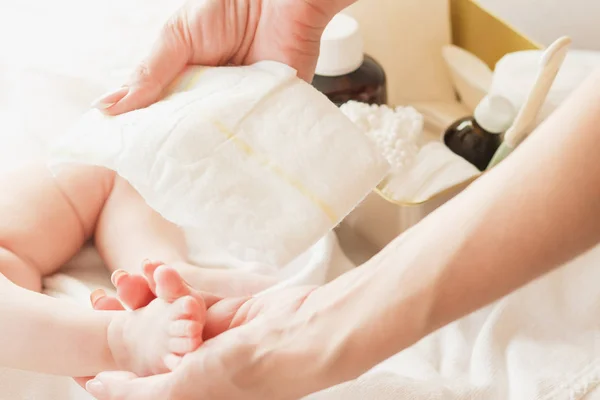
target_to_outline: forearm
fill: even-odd
[[[2,321],[0,332],[0,364],[4,367],[69,376],[89,376],[105,370],[116,369],[107,341],[107,329],[114,313],[89,310],[68,302],[23,289],[11,283],[0,274],[0,317]]]
[[[562,108],[546,122],[508,159],[457,197],[428,217],[406,237],[398,239],[387,247],[364,271],[363,297],[365,301],[362,326],[375,327],[362,330],[358,335],[373,348],[370,362],[378,362],[415,342],[434,330],[503,296],[580,254],[600,241],[600,163],[596,160],[600,150],[600,74],[595,74]]]
[[[600,150],[600,73],[597,73],[504,162],[473,184],[465,191],[432,214],[405,235],[397,239],[365,265],[341,277],[312,294],[303,305],[316,331],[323,337],[326,359],[320,370],[324,387],[354,378],[378,363],[411,345],[433,331],[505,295],[585,251],[600,241],[600,163],[596,160]]]

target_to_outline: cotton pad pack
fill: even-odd
[[[389,166],[372,142],[324,96],[310,85],[296,77],[296,70],[282,64],[267,61],[244,67],[190,67],[160,101],[148,107],[115,117],[106,116],[98,110],[90,110],[51,150],[51,163],[82,163],[103,166],[114,170],[134,187],[149,205],[170,221],[184,228],[194,239],[193,245],[205,259],[229,259],[283,266],[315,243],[342,220],[384,178]]]

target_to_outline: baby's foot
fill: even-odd
[[[250,318],[253,311],[252,306],[257,298],[245,297],[233,297],[214,301],[208,308],[205,319],[205,324],[203,328],[203,336],[205,340],[209,339],[231,328],[233,324],[238,325],[244,320]],[[196,298],[203,298],[206,294],[201,293],[191,288],[174,268],[163,265],[153,271],[153,279],[156,293],[158,297],[167,301],[172,301],[183,296],[192,296]]]
[[[171,303],[158,299],[154,300],[147,306],[138,310],[129,312],[119,312],[113,319],[108,329],[108,343],[118,368],[130,371],[142,376],[164,373],[175,368],[181,360],[182,356],[197,349],[202,341],[202,333],[206,311],[204,303],[190,296],[185,296]]]

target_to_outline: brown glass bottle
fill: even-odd
[[[447,130],[444,136],[444,142],[449,149],[474,165],[481,171],[485,170],[491,159],[501,143],[500,135],[496,134],[491,134],[478,125],[473,117],[466,117],[455,121]]]
[[[385,72],[380,64],[370,56],[365,55],[363,64],[356,70],[350,73],[339,76],[327,76],[315,75],[313,82],[313,86],[323,93],[334,103],[339,106],[351,100],[378,105],[387,104],[387,96],[386,77]]]
[[[444,133],[443,141],[449,149],[475,166],[481,171],[485,170],[502,141],[501,134],[506,131],[512,123],[515,113],[512,104],[505,98],[495,95],[488,95],[481,100],[474,112],[474,116],[464,117],[454,122]]]
[[[358,22],[353,18],[344,14],[338,14],[329,23],[323,33],[320,44],[320,55],[316,67],[315,76],[313,80],[313,86],[324,94],[334,103],[339,106],[351,100],[372,104],[382,105],[387,103],[386,75],[381,65],[373,58],[364,54],[362,38],[359,29]]]

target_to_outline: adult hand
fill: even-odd
[[[188,64],[208,65],[212,66],[232,64],[239,65],[249,64],[262,60],[270,60],[282,62],[298,70],[298,75],[309,82],[312,78],[319,52],[320,38],[325,26],[335,14],[352,1],[344,0],[189,0],[166,24],[151,52],[137,68],[130,80],[122,87],[103,96],[95,102],[95,106],[104,110],[107,114],[114,115],[145,107],[158,100],[163,91]]]
[[[208,309],[204,338],[209,338],[199,350],[184,357],[181,365],[172,373],[140,379],[133,374],[122,372],[102,373],[87,384],[88,391],[100,400],[158,399],[183,400],[200,398],[220,399],[243,398],[249,399],[280,398],[297,398],[355,376],[366,368],[365,362],[356,362],[369,358],[348,351],[350,333],[335,315],[341,308],[355,309],[360,306],[359,296],[349,296],[348,288],[361,281],[356,274],[348,274],[346,279],[336,287],[320,288],[301,287],[283,290],[255,298],[221,300]],[[185,284],[173,268],[161,266],[154,273],[154,279],[150,278],[150,285],[154,285],[159,296],[168,300],[187,295],[200,295]],[[127,288],[120,288],[124,295]],[[129,302],[135,297],[129,294]]]

